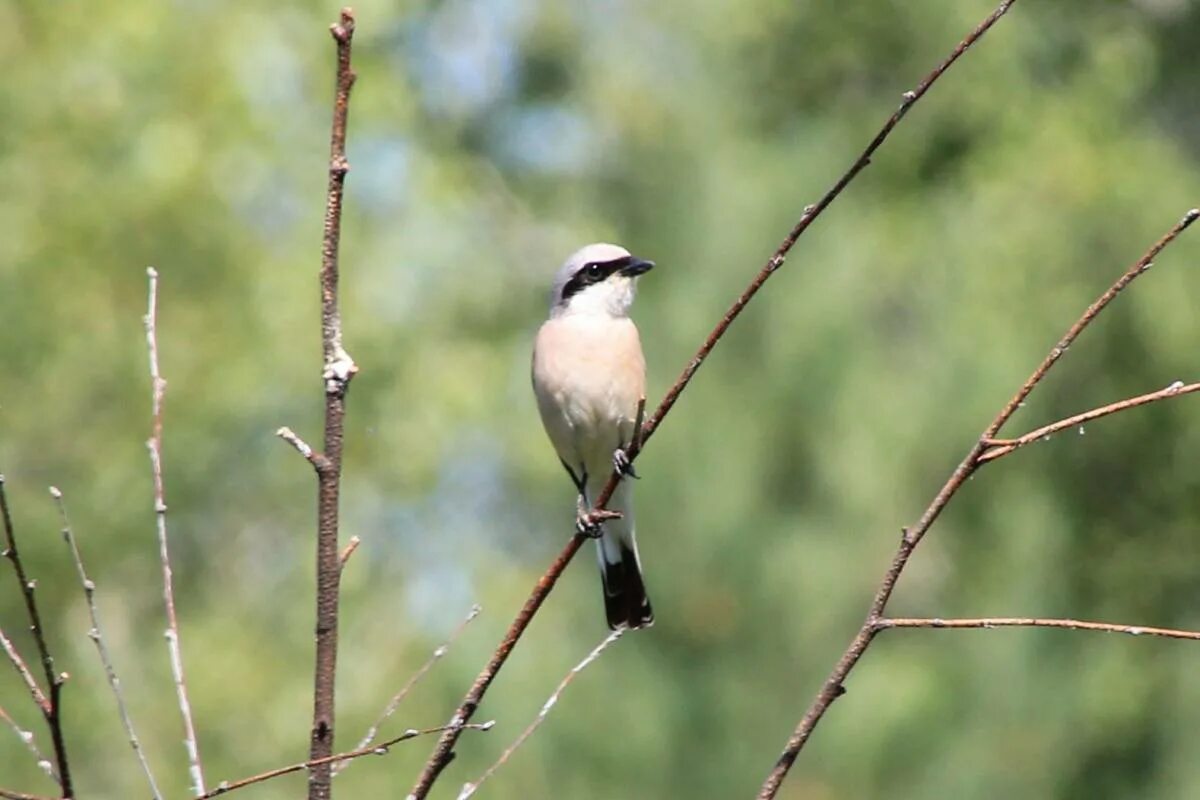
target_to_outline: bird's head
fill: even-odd
[[[587,245],[571,255],[557,273],[551,296],[551,315],[558,316],[569,314],[601,314],[614,317],[626,316],[634,298],[636,278],[654,267],[653,262],[634,257],[625,249],[614,244],[596,243]]]

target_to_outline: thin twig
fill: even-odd
[[[0,717],[14,732],[30,751],[35,758],[37,766],[58,784],[59,778],[55,773],[52,764],[41,752],[36,743],[32,730],[23,729],[15,719],[11,717],[4,708],[0,706]]]
[[[163,406],[167,381],[160,375],[157,336],[157,306],[158,272],[152,267],[147,269],[149,284],[148,309],[144,322],[147,344],[152,393],[152,433],[147,443],[152,471],[155,516],[163,585],[163,595],[167,624],[164,636],[167,642],[173,679],[184,728],[184,742],[188,760],[193,793],[197,796],[204,794],[205,786],[202,766],[185,677],[182,650],[173,589],[173,574],[169,553],[162,460],[163,424]]]
[[[464,784],[458,796],[458,800],[465,800],[473,795],[482,783],[493,775],[496,770],[506,763],[511,756],[536,730],[545,720],[551,710],[557,703],[563,692],[579,673],[600,656],[605,649],[619,639],[629,629],[619,628],[614,630],[603,640],[578,664],[568,672],[544,704],[535,718],[529,725],[500,756],[475,782]]]
[[[996,460],[1026,445],[1047,439],[1056,433],[1079,426],[1096,419],[1151,403],[1200,391],[1200,383],[1184,384],[1179,380],[1163,389],[1127,399],[1081,413],[1038,428],[1015,439],[989,439],[985,443],[989,448],[978,457],[979,464]]]
[[[349,559],[357,550],[361,543],[361,538],[355,535],[350,538],[347,544],[342,550],[339,555],[339,568],[344,569]]]
[[[50,493],[55,503],[62,522],[62,534],[74,562],[85,597],[91,623],[88,635],[95,646],[99,655],[130,745],[140,764],[155,800],[161,800],[162,796],[135,731],[112,659],[104,639],[95,598],[96,585],[87,575],[76,539],[69,521],[62,492],[56,487],[50,487]]]
[[[477,604],[472,606],[468,614],[456,627],[442,644],[436,648],[424,664],[417,670],[391,699],[379,717],[359,742],[356,749],[366,748],[374,741],[383,723],[395,713],[401,703],[416,685],[432,668],[436,662],[443,658],[472,621],[481,613],[482,607]],[[334,765],[332,774],[336,775],[348,766],[350,762],[339,762]]]
[[[1200,209],[1191,209],[1100,296],[1068,330],[1021,387],[985,429],[926,509],[916,524],[903,530],[900,543],[877,590],[864,622],[841,656],[790,737],[782,753],[760,789],[758,800],[773,799],[788,771],[828,708],[844,691],[843,683],[879,632],[878,622],[882,617],[896,584],[916,547],[951,499],[983,463],[982,456],[1001,429],[1077,338],[1120,292],[1148,269],[1154,258],[1200,216]]]
[[[735,300],[706,338],[664,397],[653,414],[640,429],[641,441],[628,449],[627,454],[631,463],[661,424],[691,380],[732,324],[771,276],[783,266],[787,257],[799,238],[871,161],[874,154],[915,103],[920,100],[939,77],[1004,14],[1015,0],[1008,0],[955,49],[953,53],[922,80],[916,89],[902,93],[900,105],[859,156],[817,202],[805,208],[801,217],[747,287]],[[468,720],[474,714],[491,683],[566,567],[582,546],[586,538],[580,533],[575,533],[540,578],[519,613],[455,712],[454,720]],[[424,766],[410,795],[411,800],[424,800],[433,784],[453,756],[453,748],[458,735],[452,727],[441,738]],[[594,502],[592,513],[605,509],[622,476],[614,472]]]
[[[38,708],[45,714],[50,713],[50,702],[37,682],[26,662],[17,650],[14,643],[4,633],[3,629],[0,629],[0,646],[6,654],[25,684]]]
[[[60,800],[57,798],[52,798],[40,795],[29,794],[7,789],[0,788],[0,798],[4,798],[4,800]]]
[[[329,28],[336,45],[336,81],[330,139],[330,154],[320,273],[324,391],[325,401],[323,454],[307,456],[315,468],[318,485],[316,556],[316,633],[312,727],[310,735],[310,761],[319,762],[309,774],[308,800],[328,800],[331,793],[331,770],[334,735],[339,592],[341,568],[338,539],[345,401],[349,383],[359,369],[343,346],[340,312],[338,303],[339,249],[345,177],[349,167],[345,152],[350,93],[356,77],[351,65],[351,48],[355,22],[352,10],[343,8],[339,22]]]
[[[1126,634],[1133,636],[1153,636],[1189,640],[1200,640],[1200,631],[1179,630],[1146,626],[1055,618],[968,618],[952,619],[930,618],[880,618],[875,621],[875,629],[880,630],[896,628],[969,629],[990,629],[1006,627],[1039,627]]]
[[[4,476],[0,474],[0,516],[3,522],[5,541],[5,554],[13,565],[14,573],[20,585],[30,623],[30,630],[35,642],[49,689],[49,698],[41,691],[28,668],[20,658],[11,642],[4,638],[4,648],[18,670],[25,679],[50,731],[59,781],[64,797],[73,797],[73,791],[61,719],[61,688],[69,676],[64,672],[56,672],[35,598],[36,581],[28,578],[17,547],[15,531],[6,493]]]
[[[278,428],[275,434],[289,444],[319,472],[327,466],[323,455],[314,451],[310,445],[296,434],[288,426]]]
[[[338,762],[351,760],[370,755],[386,755],[394,745],[417,737],[445,731],[447,725],[424,729],[409,729],[398,736],[377,745],[298,763],[264,772],[254,776],[231,782],[223,782],[206,794],[195,800],[208,800],[242,788],[284,775],[304,770],[312,770]],[[466,730],[489,731],[495,724],[494,720],[481,723],[474,723],[462,726]]]

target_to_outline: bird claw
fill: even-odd
[[[587,538],[598,539],[603,535],[603,530],[599,522],[595,520],[592,514],[587,512],[582,512],[577,516],[576,523],[576,533]]]
[[[613,464],[615,472],[623,477],[630,477],[636,479],[640,479],[635,470],[632,462],[624,448],[619,448],[613,452]]]

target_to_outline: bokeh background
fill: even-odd
[[[338,749],[351,748],[392,694],[477,601],[485,610],[384,730],[440,724],[450,712],[571,527],[574,493],[543,436],[528,386],[528,356],[553,270],[580,243],[613,239],[658,262],[636,304],[655,403],[713,323],[799,215],[837,177],[908,90],[992,7],[991,0],[612,2],[361,0],[342,267],[347,345],[362,368],[349,399],[343,530],[364,540],[344,575]],[[572,685],[543,728],[481,792],[495,798],[719,798],[751,796],[861,617],[895,544],[978,433],[1078,312],[1200,197],[1200,4],[1186,0],[1025,0],[919,104],[865,173],[816,225],[715,352],[639,462],[639,528],[658,624],[621,641]],[[317,274],[332,86],[331,3],[0,1],[0,467],[68,685],[65,714],[80,797],[148,796],[119,726],[46,487],[61,486],[94,580],[110,645],[153,767],[171,798],[188,796],[181,728],[167,665],[148,464],[149,388],[142,326],[148,264],[161,271],[161,364],[167,380],[166,477],[185,658],[210,783],[303,759],[310,725],[314,482],[309,467],[272,434],[281,424],[320,440]],[[1192,643],[1061,632],[889,632],[871,650],[784,785],[784,798],[1192,798],[1200,791],[1200,672]],[[1067,616],[1200,628],[1200,405],[1190,397],[1116,416],[1005,459],[970,482],[919,550],[892,604],[894,614]],[[1013,422],[1011,432],[1200,374],[1200,239],[1189,233],[1084,336]],[[535,715],[559,678],[605,635],[593,558],[581,554],[489,693],[479,718],[500,721],[490,734],[466,735],[435,796],[454,797]],[[433,745],[428,739],[353,766],[336,781],[341,797],[400,797]],[[11,731],[0,728],[0,786],[54,792]],[[2,668],[0,704],[50,744],[14,672]],[[0,624],[31,655],[16,587],[1,575]],[[302,775],[245,790],[245,798],[297,797]]]

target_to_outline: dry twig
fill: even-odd
[[[1078,414],[1041,427],[1014,439],[990,439],[985,442],[988,448],[979,457],[979,462],[983,463],[995,460],[1011,453],[1017,449],[1031,443],[1046,439],[1059,432],[1079,426],[1096,419],[1158,401],[1189,394],[1200,390],[1200,383],[1184,384],[1179,380],[1163,389],[1124,400]]]
[[[990,629],[1008,627],[1038,627],[1125,634],[1135,636],[1151,636],[1189,640],[1200,640],[1200,632],[1147,626],[1053,618],[969,618],[953,619],[931,618],[880,618],[874,621],[874,627],[878,630],[897,628],[968,629]]]
[[[22,728],[18,722],[10,716],[4,708],[0,706],[0,719],[6,723],[29,750],[35,759],[37,766],[45,772],[55,783],[59,782],[51,763],[41,752],[37,745],[32,731]],[[0,631],[0,638],[4,637]]]
[[[4,476],[0,474],[0,516],[3,522],[5,542],[4,554],[11,562],[25,602],[26,611],[30,621],[30,631],[34,639],[49,689],[48,698],[42,691],[12,644],[0,633],[4,648],[25,681],[49,728],[55,755],[57,778],[65,798],[73,797],[73,791],[61,719],[61,690],[68,676],[65,672],[56,672],[35,598],[36,581],[28,578],[18,551],[14,527],[6,496]]]
[[[467,627],[482,612],[482,607],[476,604],[442,644],[436,648],[427,660],[409,679],[391,699],[377,720],[368,730],[355,749],[367,748],[374,740],[384,722],[395,713],[401,703],[416,685],[440,659],[444,657],[453,643],[457,640]],[[337,762],[333,768],[333,775],[339,774],[350,762]]]
[[[135,753],[149,785],[153,798],[160,800],[162,796],[135,731],[111,657],[104,639],[95,598],[96,585],[87,575],[77,543],[67,515],[63,494],[57,487],[51,487],[49,491],[54,500],[62,522],[62,534],[74,562],[85,597],[91,624],[88,634],[97,650],[116,703],[129,744]]]
[[[482,783],[493,775],[495,771],[508,761],[511,756],[544,721],[567,687],[583,670],[600,656],[605,649],[616,641],[626,632],[626,628],[619,628],[609,633],[582,661],[569,671],[543,705],[536,717],[501,755],[475,782],[465,784],[458,795],[458,800],[466,800],[473,795]]]
[[[874,597],[863,624],[834,667],[789,739],[781,755],[760,789],[758,800],[773,799],[788,771],[827,709],[844,692],[843,683],[868,648],[879,631],[896,625],[880,625],[887,604],[898,580],[916,547],[952,498],[965,483],[987,460],[984,455],[997,439],[998,432],[1045,377],[1075,340],[1124,289],[1149,268],[1155,257],[1200,216],[1200,209],[1192,209],[1104,292],[1067,331],[1026,381],[975,441],[962,461],[936,495],[915,525],[904,529],[900,543]],[[1145,399],[1162,392],[1116,404],[1111,413],[1151,402]],[[1061,422],[1046,427],[1058,430]],[[1071,425],[1077,424],[1078,417],[1071,417]],[[1178,394],[1179,388],[1172,385],[1173,395]]]
[[[338,548],[339,508],[344,432],[345,398],[351,380],[359,368],[343,347],[341,320],[338,302],[339,252],[344,180],[349,168],[345,148],[350,93],[356,77],[351,65],[351,47],[355,24],[352,10],[342,9],[339,22],[329,28],[336,45],[336,78],[320,274],[323,360],[322,376],[325,400],[323,453],[316,452],[288,428],[280,428],[276,434],[290,443],[314,467],[318,485],[316,556],[316,645],[314,673],[313,720],[310,736],[309,800],[328,800],[331,792],[334,734],[339,590],[342,561]]]
[[[386,755],[392,746],[417,737],[445,731],[446,725],[424,729],[409,729],[398,736],[377,745],[372,746],[295,764],[267,771],[251,777],[231,782],[224,782],[197,800],[208,800],[245,787],[288,774],[304,770],[314,770],[334,763],[347,761],[370,755]],[[494,721],[464,725],[465,729],[488,731],[495,725]]]
[[[640,429],[641,439],[626,450],[631,464],[660,425],[701,366],[735,320],[772,275],[783,266],[789,253],[799,238],[871,161],[874,154],[915,103],[922,98],[941,75],[947,70],[1005,13],[1015,0],[1007,0],[961,42],[950,55],[922,80],[915,89],[903,93],[897,109],[853,163],[816,203],[806,207],[801,217],[747,287],[734,301],[707,337],[668,391],[653,414]],[[453,720],[465,721],[471,718],[496,675],[586,538],[576,532],[542,575],[512,624],[456,710]],[[453,748],[459,734],[453,726],[440,738],[410,794],[411,800],[423,800],[453,755]],[[605,509],[621,477],[614,472],[595,501],[591,513],[595,514]]]
[[[184,672],[183,657],[173,589],[173,573],[170,560],[166,518],[167,513],[162,466],[163,406],[167,382],[161,375],[159,367],[157,336],[157,302],[158,272],[153,268],[148,268],[149,289],[148,310],[144,318],[152,391],[152,434],[147,443],[152,470],[155,518],[163,583],[163,595],[167,624],[164,636],[167,640],[173,679],[184,728],[184,743],[188,758],[193,793],[198,796],[205,792],[203,771]]]
[[[0,798],[4,798],[4,800],[60,800],[57,798],[52,798],[40,795],[36,795],[19,792],[12,790],[0,788]]]

